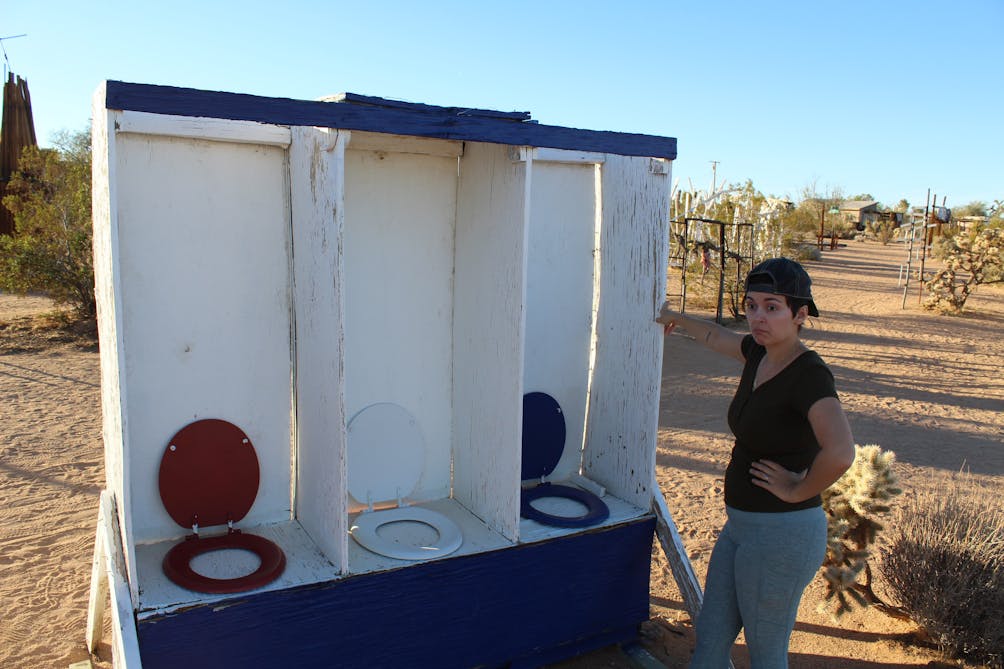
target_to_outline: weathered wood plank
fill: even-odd
[[[454,428],[454,496],[491,527],[513,542],[517,540],[519,514],[520,430],[521,424],[526,236],[529,177],[523,164],[510,162],[507,147],[471,142],[462,158],[458,193],[454,291]]]
[[[103,628],[105,602],[109,592],[109,584],[108,577],[105,567],[105,538],[104,509],[99,509],[95,540],[89,593],[86,634],[85,639],[88,650],[92,653],[96,651],[101,639]]]
[[[290,128],[248,121],[237,121],[207,118],[197,118],[127,111],[120,114],[117,119],[116,132],[144,134],[236,143],[244,143],[275,146],[286,148],[290,143]]]
[[[684,604],[692,620],[696,621],[703,599],[702,589],[694,573],[680,536],[657,482],[653,481],[653,510],[657,517],[656,534],[669,563],[675,580],[684,600]]]
[[[653,320],[663,300],[668,252],[669,174],[651,172],[645,159],[610,155],[601,168],[602,221],[600,235],[594,366],[591,373],[587,436],[582,464],[585,475],[605,486],[610,493],[645,509],[651,504],[650,473],[654,471],[664,332]]]
[[[342,291],[343,284],[344,172],[348,133],[295,126],[289,153],[293,287],[295,370],[294,468],[296,479],[294,507],[299,522],[338,571],[346,571],[348,563],[345,538],[347,534],[345,399],[343,363],[344,339]]]
[[[95,564],[103,573],[95,584],[92,572],[91,598],[89,603],[87,641],[88,650],[94,651],[100,642],[102,627],[104,597],[110,594],[110,608],[112,620],[112,638],[111,643],[114,666],[120,669],[141,669],[142,665],[130,591],[124,569],[121,538],[119,533],[114,497],[110,491],[104,490],[101,494],[95,554]]]

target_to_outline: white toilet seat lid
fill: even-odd
[[[401,406],[391,403],[375,403],[361,410],[350,420],[347,427],[348,489],[354,499],[361,504],[377,504],[402,498],[411,494],[421,478],[425,455],[425,442],[417,420]]]
[[[361,546],[374,553],[388,557],[405,560],[425,560],[448,555],[456,551],[463,543],[462,533],[459,527],[454,521],[442,514],[422,507],[400,507],[391,509],[361,513],[355,520],[350,530],[351,535]],[[379,535],[378,531],[382,526],[401,521],[410,521],[428,525],[438,533],[439,539],[431,545],[416,545]]]

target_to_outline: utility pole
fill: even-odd
[[[714,160],[710,161],[712,165],[713,175],[712,181],[711,196],[714,197],[716,186],[716,175],[717,165],[720,161]]]

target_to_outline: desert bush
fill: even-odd
[[[866,223],[866,232],[876,238],[876,240],[884,245],[888,245],[896,235],[896,228],[893,221],[889,220],[879,220]]]
[[[799,262],[810,261],[817,261],[821,259],[822,255],[817,245],[813,243],[803,243],[793,245],[790,250],[790,255],[786,253],[785,255]]]
[[[853,609],[854,602],[863,607],[874,603],[887,610],[891,609],[875,593],[872,587],[872,574],[869,562],[879,531],[883,529],[883,519],[890,514],[890,501],[902,492],[893,469],[895,453],[883,450],[877,445],[856,446],[853,464],[844,475],[822,494],[824,508],[828,517],[828,544],[822,575],[826,582],[825,598],[819,607],[837,617]]]
[[[23,294],[36,291],[46,293],[58,303],[70,305],[81,316],[92,317],[95,312],[91,220],[91,170],[90,133],[85,131],[75,134],[62,134],[57,138],[55,150],[26,147],[2,203],[14,214],[15,232],[12,236],[0,236],[0,290]]]
[[[892,593],[902,606],[936,644],[950,656],[984,664],[999,669],[1004,666],[1004,558],[1004,507],[999,494],[980,485],[969,474],[959,474],[936,492],[920,493],[899,505],[896,521],[886,535],[888,542],[881,552],[880,572]]]
[[[945,267],[924,285],[930,294],[924,302],[924,308],[950,314],[961,313],[970,294],[979,284],[1000,282],[1004,265],[1004,230],[989,227],[980,230],[970,237],[947,237],[934,251],[944,256]]]

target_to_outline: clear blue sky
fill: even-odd
[[[797,198],[807,185],[823,192],[838,186],[847,197],[867,191],[889,206],[903,198],[922,206],[929,187],[950,206],[1004,197],[1004,0],[849,0],[844,2],[704,1],[483,1],[285,2],[178,0],[167,3],[3,0],[0,36],[28,35],[3,42],[11,71],[28,79],[40,144],[50,145],[55,131],[87,128],[92,92],[104,78],[303,99],[344,91],[433,104],[530,111],[540,123],[677,137],[680,152],[673,171],[681,186],[709,187],[715,160],[718,182],[751,180],[764,193]]]

